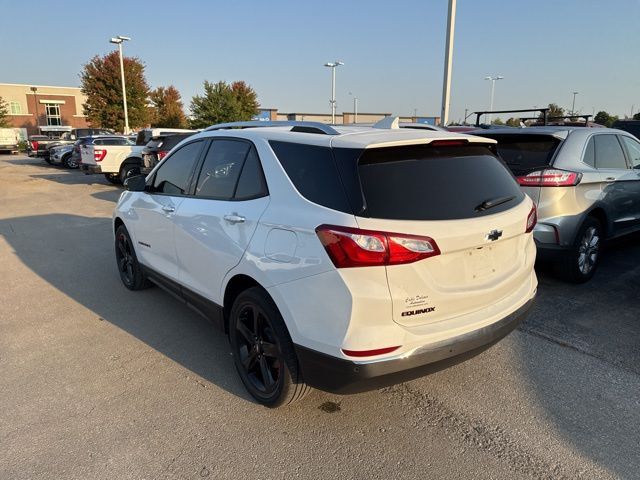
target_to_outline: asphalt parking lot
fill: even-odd
[[[317,392],[293,407],[270,411],[251,402],[234,370],[226,339],[205,320],[157,288],[133,293],[121,286],[113,256],[110,216],[120,190],[101,177],[50,167],[39,159],[0,155],[0,372],[0,479],[73,478],[138,479],[259,478],[387,479],[392,478],[639,478],[640,461],[640,236],[611,243],[594,280],[585,286],[560,283],[543,267],[539,272],[539,297],[532,316],[504,341],[470,361],[431,376],[383,390],[343,397]]]

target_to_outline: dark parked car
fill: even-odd
[[[146,175],[168,154],[170,150],[183,140],[189,137],[196,132],[191,133],[184,133],[154,136],[147,144],[142,151],[142,156],[143,164],[141,172]]]
[[[612,128],[622,130],[627,132],[631,134],[640,139],[640,120],[617,120],[612,126]]]

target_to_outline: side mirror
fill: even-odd
[[[146,185],[146,177],[143,175],[137,175],[127,178],[124,182],[124,188],[129,191],[141,192],[145,191]]]

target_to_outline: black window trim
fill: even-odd
[[[247,139],[229,136],[217,136],[213,137],[209,137],[207,146],[197,163],[189,192],[190,196],[197,199],[221,201],[236,202],[253,200],[269,196],[269,189],[259,153],[254,143]],[[229,140],[236,141],[248,144],[249,148],[243,160],[242,168],[238,175],[231,198],[200,195],[196,195],[196,189],[208,151],[212,147],[214,142],[220,140]],[[250,197],[246,197],[239,199],[235,197],[239,181],[245,166],[247,158],[252,148],[254,149],[258,158],[258,162],[264,184],[265,190],[261,193]]]
[[[199,142],[203,143],[197,159],[189,174],[186,186],[186,193],[180,194],[170,194],[162,192],[156,192],[150,190],[155,180],[158,170],[156,170],[152,176],[146,181],[145,193],[152,195],[157,195],[173,197],[186,197],[190,196],[190,193],[195,187],[193,183],[194,177],[194,173],[198,170],[198,166],[202,160],[204,151],[207,150],[205,143],[211,143],[208,139],[199,138],[184,144],[180,149],[173,152],[165,158],[163,163],[169,160],[177,152],[193,143]]]

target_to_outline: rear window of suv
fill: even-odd
[[[477,217],[502,212],[521,202],[524,195],[512,175],[488,148],[480,146],[451,146],[435,147],[422,145],[366,149],[358,162],[358,172],[365,204],[363,215],[374,218],[406,220],[451,220]],[[486,202],[495,202],[495,206],[488,208]]]
[[[366,149],[344,149],[271,141],[270,144],[288,176],[301,195],[313,202],[332,209],[365,217],[410,220],[437,220],[471,218],[499,212],[511,208],[522,200],[524,195],[511,174],[486,146],[456,146],[436,147],[426,146],[390,147]],[[503,200],[505,202],[488,209],[479,208],[485,201]]]
[[[560,143],[560,140],[550,135],[542,135],[538,134],[532,135],[509,134],[505,135],[482,135],[498,141],[497,148],[498,153],[507,165],[514,175],[519,176],[525,175],[535,170],[549,166],[552,158]]]

